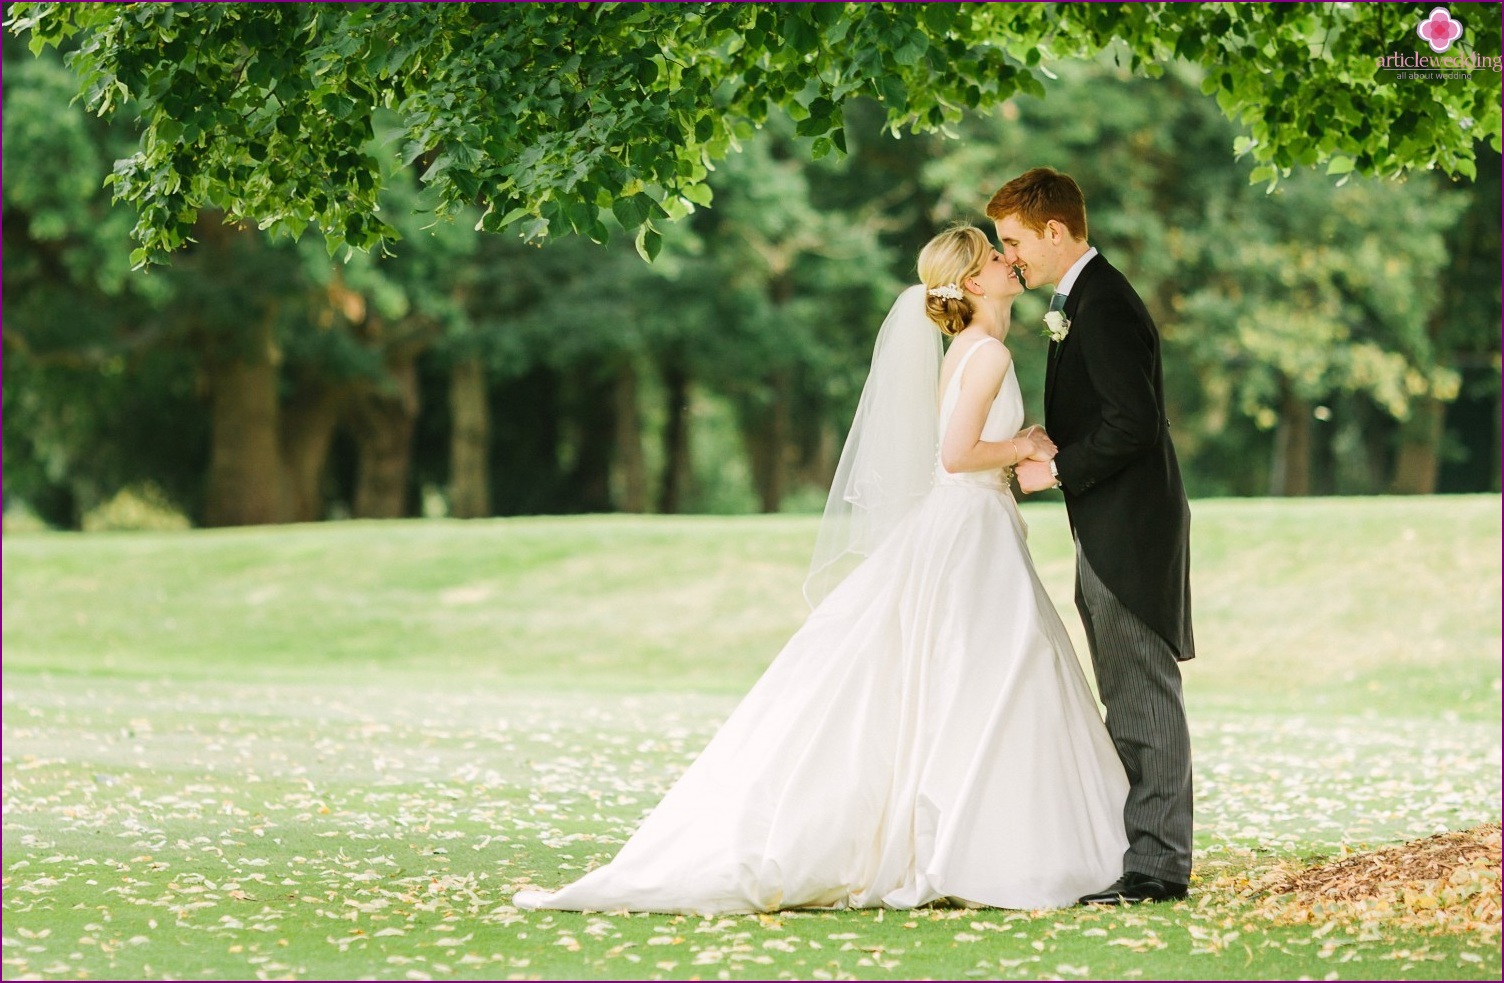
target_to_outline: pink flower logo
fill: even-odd
[[[1427,18],[1421,22],[1417,29],[1419,36],[1426,41],[1432,50],[1437,53],[1444,53],[1463,34],[1463,26],[1461,21],[1453,18],[1445,7],[1437,7],[1432,9]]]

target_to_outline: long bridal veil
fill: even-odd
[[[903,291],[889,311],[876,340],[871,368],[831,486],[804,590],[807,602],[814,607],[863,559],[871,553],[931,487],[938,448],[938,384],[943,345],[940,332],[925,314],[925,286],[916,284]]]

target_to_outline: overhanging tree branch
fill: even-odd
[[[169,16],[130,4],[15,3],[10,8],[12,30],[30,36],[33,49],[81,36],[71,60],[84,100],[98,113],[134,112],[143,128],[142,150],[116,167],[115,194],[139,207],[137,262],[157,261],[186,241],[199,210],[212,205],[239,219],[291,234],[316,225],[334,250],[371,247],[397,236],[376,205],[396,162],[432,156],[422,178],[440,215],[476,203],[486,230],[512,229],[530,240],[573,232],[604,240],[608,209],[651,259],[661,241],[654,224],[708,204],[707,173],[779,105],[793,115],[815,156],[844,152],[843,102],[864,95],[885,105],[890,129],[933,130],[1022,93],[1042,95],[1050,59],[1093,57],[1112,45],[1128,52],[1135,71],[1155,76],[1171,58],[1187,58],[1208,70],[1204,91],[1249,129],[1259,182],[1312,166],[1390,176],[1431,169],[1470,179],[1475,137],[1500,145],[1499,3],[1467,5],[1468,50],[1489,64],[1461,84],[1402,80],[1378,66],[1388,47],[1415,48],[1408,25],[1387,40],[1383,4],[1140,3],[960,4],[576,4],[174,5]],[[226,89],[216,83],[248,53],[246,76],[269,83]],[[271,90],[279,103],[256,133],[239,123],[246,112],[268,110],[259,92]],[[168,42],[214,34],[193,58],[172,58]],[[373,125],[384,110],[397,134],[389,144],[373,139]]]

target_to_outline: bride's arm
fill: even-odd
[[[1005,376],[1012,357],[1002,345],[989,345],[975,353],[964,369],[958,400],[941,441],[941,462],[945,469],[953,473],[988,471],[1012,466],[1040,451],[1040,442],[1032,435],[1021,435],[1002,441],[983,441],[981,434],[987,415]]]

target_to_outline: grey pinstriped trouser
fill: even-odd
[[[1193,808],[1191,751],[1178,664],[1168,643],[1133,614],[1099,581],[1077,542],[1077,606],[1084,625],[1100,697],[1106,709],[1105,722],[1131,783],[1123,814],[1129,843],[1124,859],[1124,872],[1136,872],[1183,884],[1188,882],[1192,861]]]

